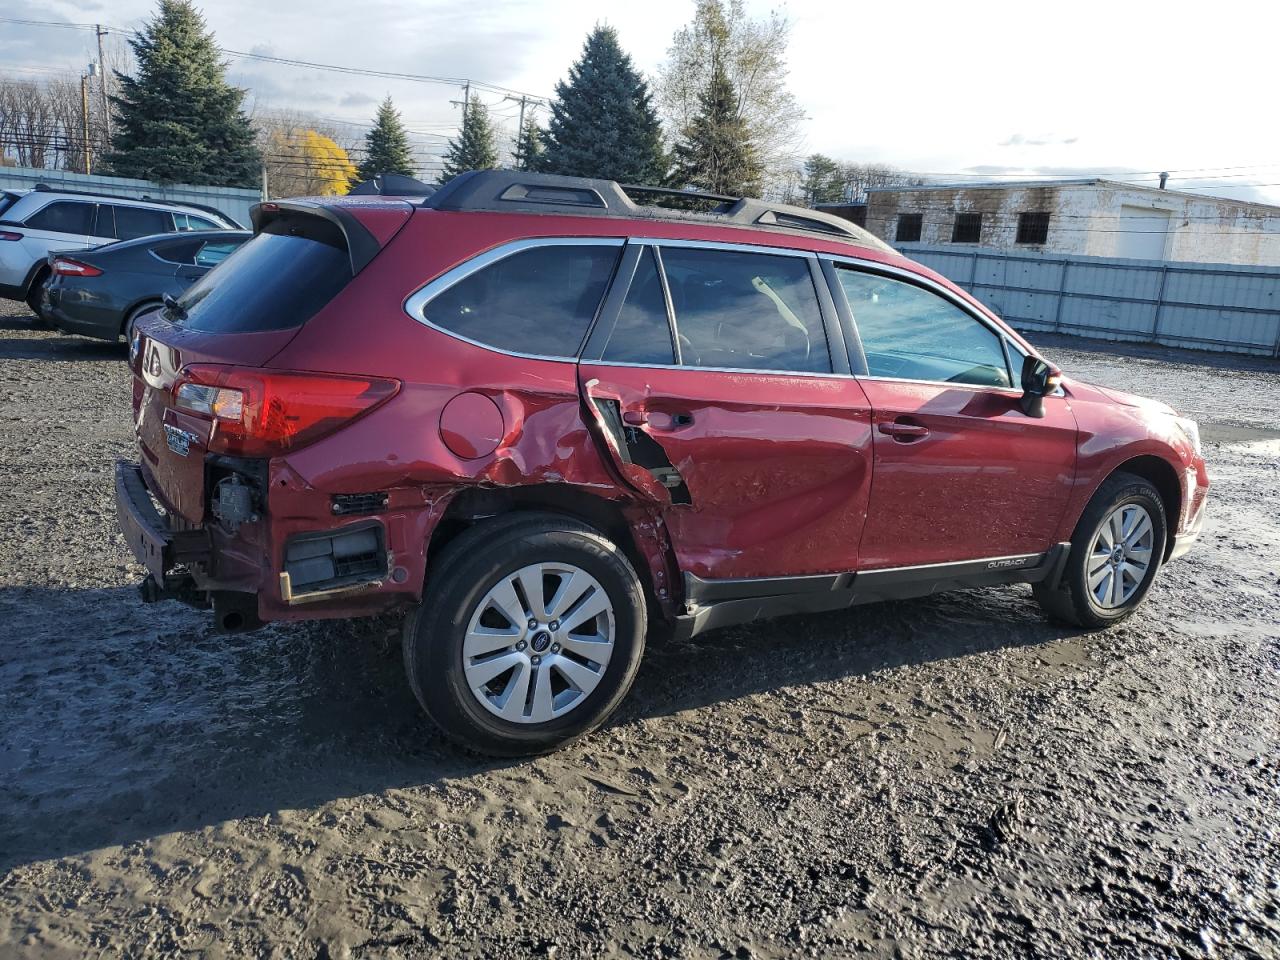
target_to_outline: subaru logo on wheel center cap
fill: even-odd
[[[551,634],[545,630],[541,630],[534,634],[531,641],[531,648],[536,652],[540,653],[546,650],[551,644]]]

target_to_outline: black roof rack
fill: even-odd
[[[652,186],[623,185],[611,180],[572,177],[504,170],[466,172],[450,180],[421,204],[426,208],[451,211],[546,213],[682,221],[743,226],[822,236],[886,251],[893,249],[869,232],[847,220],[820,211],[762,200]],[[633,195],[704,205],[705,209],[678,209],[635,202]]]
[[[92,191],[75,190],[51,185],[42,182],[34,185],[33,192],[47,192],[114,200],[138,201],[174,207],[183,207],[210,213],[230,223],[233,228],[241,230],[246,228],[228,214],[215,207],[194,202],[177,200],[157,199],[145,195],[140,197],[117,195]]]

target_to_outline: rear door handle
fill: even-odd
[[[900,442],[908,443],[928,437],[930,432],[924,425],[896,422],[882,422],[878,424],[878,431],[889,436]]]

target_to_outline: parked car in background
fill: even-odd
[[[63,332],[109,340],[127,339],[138,316],[161,305],[166,296],[176,297],[220,263],[253,235],[248,231],[209,231],[193,235],[164,234],[114,243],[83,252],[50,254],[47,258],[50,275],[44,285],[42,312],[46,320]]]
[[[425,199],[339,198],[268,202],[255,207],[253,239],[175,302],[140,319],[130,346],[138,461],[116,464],[116,506],[127,544],[148,570],[143,599],[177,599],[208,608],[225,631],[294,620],[408,611],[402,646],[411,689],[448,735],[487,753],[543,752],[595,728],[614,711],[633,681],[651,625],[685,637],[732,623],[986,585],[1028,583],[1047,614],[1092,630],[1120,622],[1141,605],[1163,564],[1189,550],[1202,529],[1209,483],[1196,424],[1164,405],[1067,376],[975,298],[845,220],[767,201],[677,193],[702,211],[660,209],[673,190],[508,171],[462,174]]]
[[[50,253],[78,251],[109,243],[162,233],[239,229],[241,225],[212,207],[187,203],[167,203],[49,188],[43,185],[29,191],[5,191],[0,194],[0,297],[24,301],[40,317],[42,286],[49,275],[48,257]]]

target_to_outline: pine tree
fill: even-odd
[[[822,154],[812,154],[804,162],[804,179],[801,186],[805,201],[811,206],[821,203],[835,203],[844,199],[845,192],[840,165],[834,160]]]
[[[523,171],[540,171],[544,152],[544,134],[531,113],[525,119],[517,138],[512,154],[515,169]]]
[[[762,172],[746,120],[738,113],[736,92],[722,63],[718,61],[713,66],[710,78],[699,99],[699,110],[676,147],[676,179],[679,183],[731,196],[745,196],[759,193]]]
[[[449,141],[439,182],[444,183],[462,173],[477,170],[492,169],[498,167],[498,157],[493,129],[486,106],[476,98],[471,98],[465,107],[462,125],[458,136]]]
[[[540,170],[550,173],[611,179],[626,183],[664,183],[669,165],[663,145],[661,127],[649,87],[619,43],[615,29],[599,25],[587,37],[580,58],[570,68],[568,82],[558,82]]]
[[[160,0],[158,13],[129,41],[137,61],[136,77],[117,73],[120,95],[112,97],[116,121],[110,151],[105,158],[112,174],[167,183],[230,186],[252,186],[259,180],[261,156],[254,145],[254,131],[241,108],[245,91],[229,85],[212,35],[190,0]]]
[[[383,173],[394,173],[409,176],[416,176],[408,135],[389,94],[378,107],[374,125],[365,136],[365,157],[359,165],[355,182],[369,180]]]

